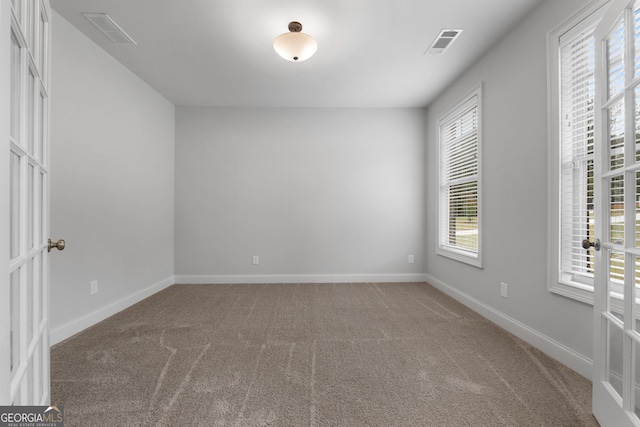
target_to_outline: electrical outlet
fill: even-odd
[[[504,298],[508,298],[508,284],[503,282],[501,282],[500,295]]]
[[[259,257],[260,256],[254,255],[252,259],[252,264],[254,265],[258,265],[259,263]]]
[[[96,280],[90,282],[90,294],[93,295],[97,294],[98,292],[98,281]]]
[[[408,262],[409,264],[413,264],[415,260],[414,256],[415,255],[412,254],[408,255]]]

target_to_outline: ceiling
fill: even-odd
[[[182,0],[51,0],[53,9],[175,105],[253,107],[424,107],[471,64],[543,0]],[[302,22],[303,31],[316,39],[319,46],[316,55],[304,62],[294,63],[283,60],[273,51],[272,42],[278,35],[287,32],[288,23],[294,20]],[[137,44],[114,44],[82,16],[82,12],[107,13]],[[464,29],[462,33],[443,56],[424,53],[443,28]]]

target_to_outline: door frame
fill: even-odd
[[[48,320],[49,310],[47,234],[49,225],[48,173],[49,159],[50,82],[51,10],[49,0],[28,0],[8,1],[0,0],[0,100],[0,129],[8,146],[0,154],[0,189],[0,197],[5,197],[5,202],[0,204],[0,238],[5,238],[5,244],[0,246],[0,256],[6,257],[0,266],[0,405],[44,405],[50,403],[49,340]],[[12,183],[15,178],[19,188],[19,243],[16,251],[9,248],[14,224],[10,224]],[[12,138],[12,109],[16,108],[11,99],[15,83],[12,79],[15,72],[20,74],[19,96],[13,100],[19,103],[20,123]],[[10,163],[17,157],[19,161],[19,176],[12,177]],[[12,57],[19,48],[19,63]],[[12,304],[18,309],[11,318]],[[22,5],[15,10],[20,16],[14,14],[14,5]],[[17,293],[12,295],[12,287]]]
[[[0,150],[0,189],[0,200],[6,201],[0,204],[0,241],[6,243],[0,245],[0,269],[0,385],[0,405],[8,405],[10,398],[10,388],[11,378],[9,370],[10,362],[10,342],[9,271],[8,261],[9,257],[9,245],[5,242],[9,242],[9,207],[7,202],[9,198],[9,154],[8,145],[10,106],[10,66],[11,8],[11,1],[0,1],[0,134],[4,136],[5,149]]]
[[[593,388],[592,411],[602,426],[638,426],[638,419],[633,413],[634,403],[629,401],[636,391],[632,389],[635,383],[633,338],[627,334],[627,329],[634,330],[632,324],[635,320],[635,279],[628,283],[628,277],[635,277],[635,264],[630,262],[635,251],[635,239],[630,236],[635,229],[636,220],[635,201],[635,174],[638,170],[637,163],[630,165],[630,160],[636,158],[635,130],[635,120],[627,120],[636,112],[627,108],[634,99],[633,86],[637,81],[634,70],[635,58],[627,44],[633,34],[627,23],[634,18],[629,13],[628,8],[635,0],[612,0],[594,33],[595,53],[595,108],[594,177],[595,237],[600,239],[602,249],[595,252],[594,302],[593,311]],[[610,371],[610,324],[619,324],[620,320],[610,313],[610,297],[609,250],[622,251],[624,258],[624,298],[619,309],[625,317],[621,331],[623,343],[622,353],[623,365],[622,370],[623,390],[620,397],[609,381]],[[624,20],[624,81],[622,93],[609,98],[609,65],[606,41],[613,33],[621,16]],[[609,146],[610,142],[610,129],[607,112],[620,96],[624,103],[624,164],[614,174],[607,165],[610,160]],[[610,221],[611,178],[615,175],[622,175],[624,179],[624,242],[622,247],[611,242]],[[629,203],[634,203],[634,211],[629,210]],[[629,247],[633,240],[633,249]]]

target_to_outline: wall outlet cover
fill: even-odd
[[[503,282],[501,284],[500,293],[503,298],[508,298],[508,284]]]

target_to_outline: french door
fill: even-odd
[[[595,31],[596,51],[595,149],[594,177],[596,217],[595,234],[601,241],[594,241],[596,252],[594,307],[594,353],[593,408],[594,414],[602,426],[640,426],[640,310],[636,302],[640,285],[640,0],[612,0],[607,13]]]
[[[9,103],[7,113],[1,118],[6,150],[1,158],[6,160],[0,169],[3,176],[0,182],[6,191],[0,191],[9,198],[2,204],[8,207],[8,220],[0,225],[10,229],[0,234],[8,238],[8,262],[7,276],[1,278],[3,284],[0,296],[5,301],[2,307],[8,310],[0,316],[0,339],[3,343],[0,370],[0,405],[45,405],[50,401],[48,307],[48,217],[48,168],[50,29],[51,12],[48,0],[0,0],[0,38],[3,67],[2,77],[8,96],[0,101]]]

